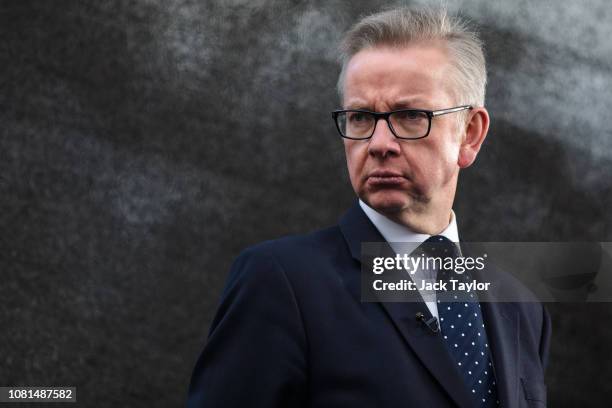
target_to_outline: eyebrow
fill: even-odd
[[[344,105],[344,109],[362,109],[369,110],[368,103],[366,102],[360,101],[357,101]]]
[[[390,105],[391,110],[406,109],[423,109],[427,104],[423,100],[418,98],[412,99],[401,99],[397,101]]]
[[[411,109],[424,109],[427,105],[423,100],[418,98],[412,99],[401,99],[397,101],[390,104],[390,110]],[[344,109],[357,109],[372,110],[369,103],[361,101],[357,101],[347,104]]]

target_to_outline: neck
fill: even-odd
[[[412,230],[417,233],[432,235],[436,235],[446,229],[452,218],[452,207],[454,199],[454,190],[449,194],[439,195],[425,202],[418,202],[414,201],[410,204],[401,209],[396,209],[393,211],[386,211],[372,207],[391,220]]]
[[[431,235],[436,235],[438,234],[448,227],[451,220],[451,208],[450,207],[431,213],[419,213],[408,210],[393,214],[383,214],[393,221],[409,228],[413,231],[419,233]]]

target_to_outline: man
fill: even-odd
[[[460,169],[473,164],[487,133],[490,118],[484,106],[486,74],[482,48],[477,36],[443,10],[415,10],[400,8],[365,17],[347,33],[342,46],[343,56],[339,87],[343,108],[332,115],[343,138],[351,183],[359,199],[336,226],[307,235],[266,242],[246,250],[235,260],[204,350],[193,372],[188,407],[506,407],[511,408],[545,406],[544,368],[547,360],[550,323],[541,303],[465,302],[467,320],[445,302],[362,302],[360,288],[361,244],[365,242],[441,242],[459,242],[459,233],[452,207]],[[513,280],[505,286],[522,290]]]

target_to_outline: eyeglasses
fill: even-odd
[[[371,138],[374,133],[376,125],[379,119],[384,119],[387,123],[394,136],[400,139],[407,139],[412,140],[424,138],[430,133],[432,119],[437,116],[473,109],[472,106],[465,105],[446,109],[433,111],[420,109],[404,109],[387,112],[374,112],[361,109],[339,110],[333,111],[332,115],[338,131],[343,138],[358,140],[363,140]]]

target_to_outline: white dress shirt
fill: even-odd
[[[418,233],[403,225],[397,223],[391,220],[370,207],[361,200],[358,202],[366,215],[393,249],[396,253],[403,252],[401,253],[410,252],[418,247],[422,243],[430,237],[430,235]],[[453,242],[459,242],[459,238],[455,213],[451,209],[451,218],[449,224],[443,231],[438,234],[444,236]],[[425,302],[432,315],[438,318],[438,311],[435,299],[430,301]],[[418,270],[410,277],[416,282],[428,278],[423,271]],[[431,299],[431,292],[427,292],[428,296],[427,299]],[[401,250],[397,245],[401,244]]]

